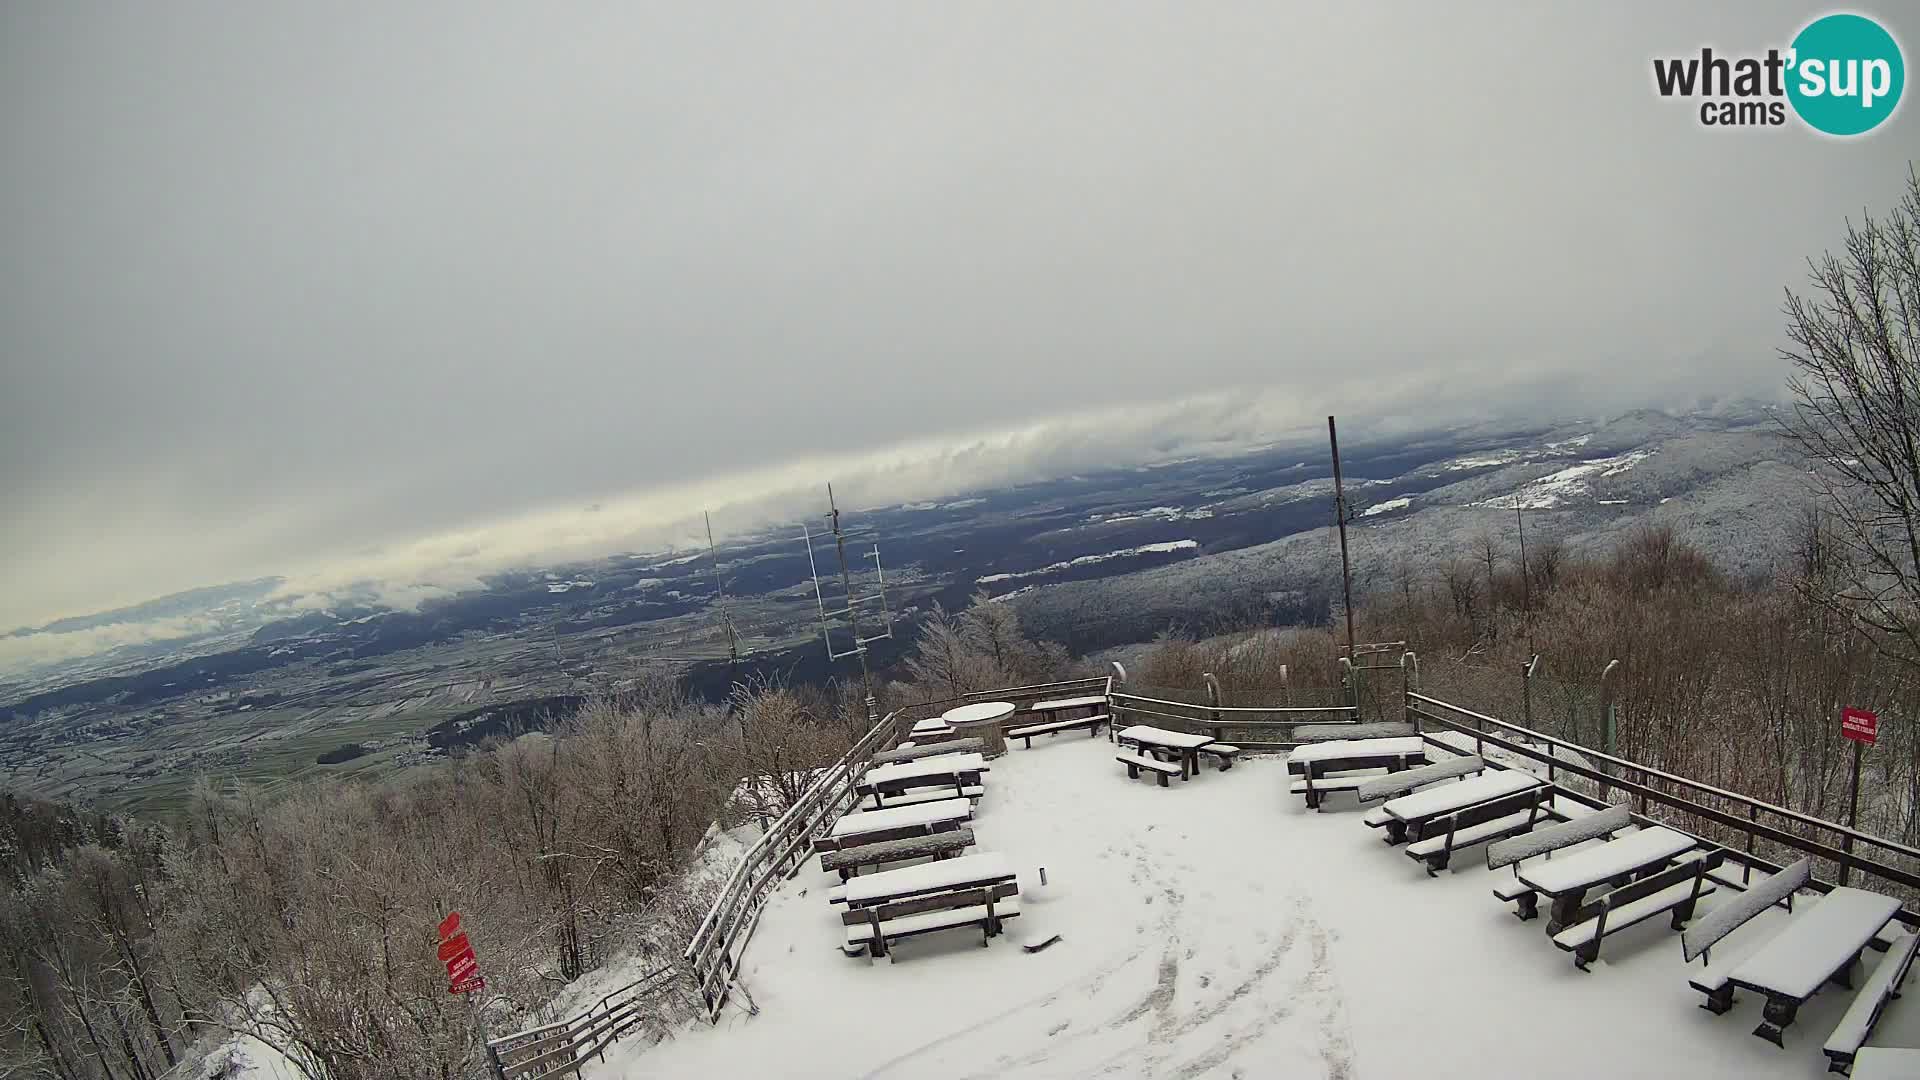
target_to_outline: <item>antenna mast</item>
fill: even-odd
[[[865,557],[873,559],[876,577],[876,592],[864,595],[856,594],[846,550],[847,533],[841,527],[839,510],[830,483],[828,489],[830,511],[828,518],[835,543],[841,585],[845,599],[844,605],[831,610],[826,608],[810,530],[803,524],[803,542],[807,548],[821,622],[821,631],[829,662],[855,656],[859,661],[869,723],[879,721],[878,704],[873,689],[867,644],[893,638],[891,615],[886,603],[884,588],[884,573],[877,543]],[[858,610],[863,604],[879,603],[879,615],[885,629],[870,636],[862,636]],[[833,639],[833,620],[842,616],[846,619],[848,635],[852,643],[849,648],[836,651]]]
[[[1330,415],[1328,421],[1334,479],[1336,491],[1336,518],[1338,526],[1342,565],[1343,592],[1347,633],[1347,653],[1350,658],[1355,658],[1355,639],[1350,580],[1350,565],[1346,530],[1347,512],[1334,416]]]

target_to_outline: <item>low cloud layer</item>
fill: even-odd
[[[403,603],[503,567],[684,540],[702,506],[729,530],[814,512],[826,479],[856,504],[908,500],[1061,472],[1268,441],[1334,411],[1384,425],[1501,407],[1567,411],[1778,388],[1779,294],[1862,208],[1882,208],[1899,190],[1914,110],[1863,142],[1790,131],[1713,132],[1651,90],[1650,57],[1781,44],[1811,12],[1794,4],[1513,8],[1412,5],[1310,12],[1248,4],[857,5],[830,19],[815,9],[623,4],[542,10],[432,3],[236,7],[184,0],[163,8],[12,4],[0,15],[0,501],[0,628],[34,624],[207,583],[282,574],[302,593],[369,581]]]

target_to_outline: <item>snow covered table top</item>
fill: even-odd
[[[1047,712],[1104,705],[1108,699],[1103,695],[1088,695],[1086,696],[1040,701],[1034,703],[1028,708],[1033,712]]]
[[[1786,928],[1729,974],[1733,983],[1799,1000],[1809,997],[1828,977],[1853,958],[1899,910],[1899,900],[1870,891],[1843,887],[1834,889],[1810,909],[1791,918]]]
[[[1862,1047],[1855,1058],[1851,1074],[1852,1080],[1895,1080],[1920,1076],[1920,1049],[1880,1047]]]
[[[1518,770],[1500,770],[1455,783],[1444,782],[1428,789],[1388,801],[1381,809],[1388,815],[1403,821],[1432,816],[1540,786],[1545,782],[1531,774]]]
[[[1295,749],[1289,756],[1289,761],[1308,761],[1374,755],[1393,757],[1421,752],[1425,747],[1425,741],[1418,737],[1394,737],[1377,739],[1346,739],[1315,743]]]
[[[968,819],[973,814],[971,801],[963,797],[888,809],[867,811],[843,816],[831,829],[829,835],[836,837],[855,836],[887,829],[936,824],[948,821]]]
[[[1015,705],[1005,702],[979,702],[956,707],[945,712],[938,718],[938,722],[952,726],[964,726],[1000,720],[1013,714]]]
[[[912,728],[912,733],[917,734],[933,732],[940,732],[949,730],[949,726],[943,717],[932,717],[917,721]]]
[[[983,852],[851,878],[846,885],[846,901],[854,908],[865,902],[990,882],[1014,877],[1014,873],[1004,855],[996,852]]]
[[[1120,731],[1116,734],[1117,739],[1184,749],[1194,749],[1216,741],[1211,735],[1191,734],[1163,729],[1148,725],[1134,725]]]
[[[1687,851],[1697,844],[1693,837],[1657,825],[1591,848],[1521,868],[1518,877],[1541,893],[1555,896],[1612,879],[1656,862],[1663,862]]]
[[[980,753],[951,753],[920,758],[915,760],[880,766],[867,771],[861,781],[861,785],[868,786],[899,780],[931,776],[949,776],[964,772],[977,772],[985,768],[985,759]]]

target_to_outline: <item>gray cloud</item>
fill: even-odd
[[[874,500],[1147,456],[1174,444],[1259,442],[1322,411],[1426,417],[1434,409],[1638,399],[1776,387],[1779,290],[1839,234],[1841,216],[1893,198],[1913,124],[1911,108],[1875,137],[1845,144],[1794,131],[1710,132],[1650,90],[1650,56],[1779,44],[1813,11],[1786,3],[1714,9],[1401,5],[1331,13],[1245,5],[576,5],[563,11],[423,3],[408,5],[10,5],[0,17],[0,457],[0,628],[127,602],[189,585],[283,572],[321,588],[367,576],[401,587],[455,583],[478,568],[666,537],[703,504],[735,506],[742,522],[787,512],[833,473]]]

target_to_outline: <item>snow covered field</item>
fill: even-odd
[[[1004,852],[1020,874],[1023,913],[986,949],[977,930],[957,930],[899,942],[895,964],[842,955],[837,914],[824,897],[832,878],[811,868],[775,893],[741,975],[759,1015],[737,994],[718,1026],[697,1025],[658,1047],[620,1046],[587,1080],[653,1077],[1489,1077],[1821,1077],[1826,1066],[1819,1048],[1849,1001],[1845,992],[1823,991],[1803,1008],[1783,1051],[1751,1035],[1761,1004],[1747,992],[1725,1017],[1703,1011],[1664,917],[1609,937],[1592,974],[1583,974],[1543,934],[1545,919],[1522,924],[1492,895],[1480,848],[1455,859],[1459,871],[1435,879],[1361,823],[1344,795],[1315,815],[1288,796],[1281,759],[1257,759],[1165,789],[1126,777],[1107,740],[1069,732],[995,759],[976,823],[980,851]],[[1873,1043],[1920,1045],[1920,1007],[1894,1002]],[[1743,950],[1787,916],[1774,909],[1717,948]],[[1056,934],[1063,940],[1037,954],[1018,948]]]

